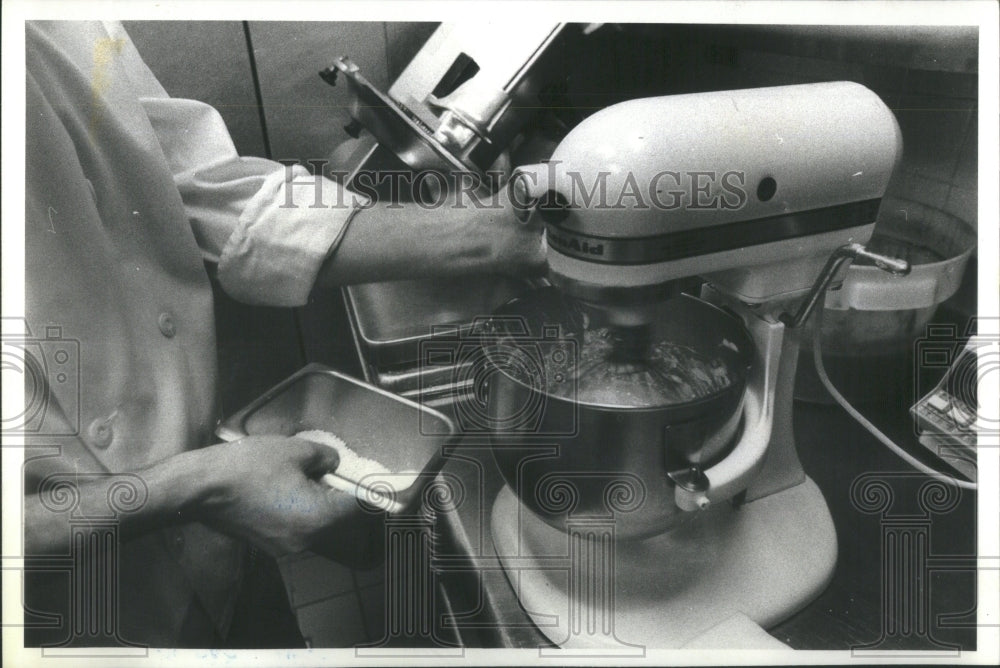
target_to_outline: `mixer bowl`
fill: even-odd
[[[755,355],[751,340],[739,318],[685,294],[659,305],[651,327],[653,340],[671,342],[723,361],[730,375],[726,387],[687,401],[674,401],[646,390],[609,396],[588,385],[588,378],[558,378],[565,365],[559,358],[581,353],[585,332],[602,326],[601,314],[564,296],[550,287],[511,301],[496,312],[490,368],[482,374],[486,408],[494,426],[490,433],[493,456],[503,477],[525,506],[555,528],[565,529],[569,520],[599,518],[614,522],[616,538],[643,538],[669,529],[683,514],[674,502],[674,483],[667,473],[695,466],[706,468],[723,458],[733,446],[740,428],[746,380]],[[517,332],[510,333],[510,323],[516,323]],[[606,375],[597,380],[605,385]]]

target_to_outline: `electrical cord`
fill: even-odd
[[[823,363],[821,346],[822,318],[825,305],[826,294],[825,290],[820,303],[815,310],[815,334],[813,338],[813,360],[818,377],[823,385],[835,401],[856,421],[892,452],[919,471],[935,479],[962,489],[978,490],[976,483],[956,479],[926,465],[915,458],[900,447],[850,404],[836,388],[828,377]]]

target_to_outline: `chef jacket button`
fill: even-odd
[[[169,313],[164,312],[159,315],[158,320],[158,327],[163,335],[168,338],[172,338],[176,333],[176,326],[173,319]]]
[[[87,432],[89,442],[95,447],[102,449],[106,448],[112,443],[114,436],[114,432],[112,422],[112,418],[97,418],[90,423]]]

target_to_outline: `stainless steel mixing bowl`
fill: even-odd
[[[693,355],[724,362],[728,373],[725,385],[684,401],[666,390],[661,382],[651,383],[649,369],[635,368],[614,359],[594,360],[590,333],[603,326],[600,312],[571,300],[549,287],[509,302],[496,313],[489,337],[483,337],[490,363],[479,379],[493,429],[490,435],[493,455],[505,480],[526,507],[557,529],[574,519],[613,518],[617,538],[639,538],[666,531],[681,513],[674,503],[674,483],[668,473],[710,466],[728,454],[739,432],[746,381],[756,351],[740,318],[685,294],[658,305],[647,336],[650,342],[669,342],[690,350]]]

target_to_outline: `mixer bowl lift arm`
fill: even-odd
[[[728,500],[747,487],[762,465],[771,438],[775,403],[774,398],[778,377],[780,355],[784,342],[785,325],[779,321],[759,317],[742,303],[726,303],[747,323],[747,329],[760,355],[758,364],[753,365],[748,381],[743,408],[743,432],[732,452],[719,462],[695,476],[703,484],[680,484],[676,474],[671,476],[676,482],[674,499],[680,510],[691,511],[708,508],[712,504]]]
[[[725,298],[726,305],[742,317],[760,354],[760,364],[754,366],[747,384],[747,396],[744,405],[744,422],[743,435],[729,456],[703,472],[701,485],[676,484],[675,501],[682,510],[689,511],[706,508],[712,504],[730,499],[748,486],[760,470],[772,439],[777,384],[787,329],[799,328],[805,323],[845,263],[860,258],[871,261],[879,268],[896,275],[906,275],[911,268],[906,261],[869,252],[860,244],[852,243],[840,247],[832,253],[796,314],[783,313],[776,320],[762,316],[736,300]],[[703,296],[722,297],[716,290],[708,288]]]

